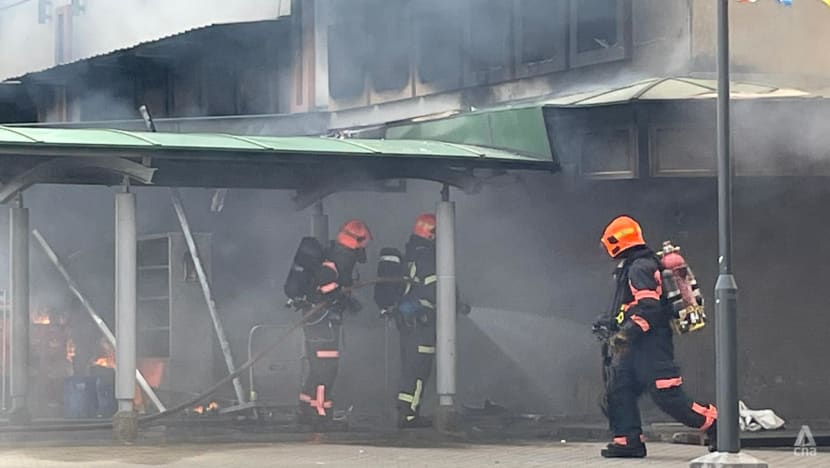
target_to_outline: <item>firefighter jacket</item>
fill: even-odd
[[[671,332],[670,322],[671,318],[671,312],[663,298],[660,262],[652,250],[647,247],[636,247],[625,253],[625,257],[615,273],[617,286],[615,297],[615,320],[622,333],[634,339],[645,334],[658,330]]]

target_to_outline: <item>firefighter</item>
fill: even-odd
[[[430,421],[420,416],[421,402],[427,380],[431,373],[435,354],[436,334],[436,295],[437,289],[435,233],[436,229],[436,219],[434,214],[426,213],[417,217],[413,230],[405,250],[405,257],[407,268],[403,296],[397,305],[396,323],[400,336],[401,379],[399,392],[397,396],[398,426],[402,428],[425,427],[431,425]]]
[[[356,263],[366,263],[366,246],[372,237],[367,225],[359,220],[349,220],[342,226],[335,240],[324,253],[322,264],[318,270],[315,280],[315,289],[308,299],[308,305],[300,309],[305,315],[313,310],[318,309],[305,320],[304,330],[306,355],[309,362],[309,370],[299,397],[300,401],[299,423],[308,423],[321,428],[327,427],[332,420],[333,412],[333,388],[338,370],[340,335],[344,312],[357,312],[360,308],[359,303],[352,298],[348,289],[353,284],[353,271]]]
[[[611,358],[607,386],[607,414],[614,439],[600,452],[603,457],[641,458],[647,456],[638,406],[638,397],[647,391],[659,408],[679,422],[691,427],[697,428],[709,436],[710,442],[715,440],[717,413],[715,406],[694,401],[684,392],[680,370],[674,360],[672,330],[670,325],[672,314],[663,294],[659,259],[646,244],[639,223],[627,216],[616,217],[606,228],[600,242],[612,258],[620,260],[615,273],[616,289],[612,312],[614,333],[610,339]]]

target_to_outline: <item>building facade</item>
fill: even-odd
[[[700,0],[322,0],[215,2],[196,13],[190,2],[124,0],[117,16],[106,1],[42,2],[32,0],[12,9],[0,2],[0,76],[10,80],[2,95],[15,96],[20,105],[0,108],[0,121],[32,120],[44,125],[143,128],[136,109],[148,104],[161,130],[279,135],[318,134],[345,130],[366,132],[389,123],[617,86],[656,76],[715,76],[715,3]],[[464,296],[482,311],[459,326],[460,394],[472,402],[488,397],[524,409],[577,415],[594,414],[599,367],[585,364],[595,356],[588,325],[604,309],[611,263],[594,252],[603,223],[624,211],[643,221],[649,242],[672,239],[684,249],[710,299],[717,271],[716,198],[713,174],[654,176],[644,156],[639,170],[617,180],[585,180],[573,160],[577,151],[564,151],[565,175],[529,177],[505,188],[486,188],[480,196],[459,196],[459,278]],[[823,220],[829,193],[823,179],[799,171],[784,176],[754,173],[738,179],[735,189],[735,267],[740,289],[741,395],[751,407],[772,407],[787,419],[830,418],[823,391],[830,382],[823,358],[830,350],[823,334],[829,325],[820,273],[804,275],[827,257]],[[731,3],[733,78],[822,93],[830,88],[830,66],[825,49],[830,37],[830,9],[821,0],[799,0],[789,9],[774,2]],[[688,385],[703,398],[714,397],[713,326],[677,342]],[[753,142],[762,142],[784,155],[777,163],[786,169],[790,149],[824,164],[828,154],[814,140],[788,127],[775,135],[753,133],[752,108],[739,115],[740,144],[751,154]],[[432,206],[433,198],[411,194],[386,196],[383,216],[356,194],[326,200],[328,210],[350,210],[381,232],[399,229],[400,222],[388,219],[387,211]],[[713,158],[713,111],[701,110],[707,125],[692,132],[685,126],[670,143],[655,148],[690,158]],[[343,392],[365,392],[362,382],[381,379],[365,366],[343,367]],[[382,346],[375,324],[354,331],[358,342]],[[267,232],[283,232],[280,222],[254,216]],[[289,264],[293,240],[270,260]],[[255,271],[274,276],[269,263],[250,257]],[[765,127],[791,117],[761,112]],[[622,145],[607,144],[596,150],[614,155]],[[228,243],[239,235],[216,223]],[[43,4],[51,4],[51,19],[40,22]],[[25,55],[10,44],[32,44]],[[530,341],[521,331],[547,333]],[[256,240],[270,253],[272,238]],[[217,262],[232,262],[237,254],[219,256]],[[520,311],[516,317],[507,324],[503,314]],[[361,347],[365,360],[376,357]],[[464,354],[478,345],[479,355]],[[238,330],[236,344],[247,330]]]

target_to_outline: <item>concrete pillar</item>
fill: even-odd
[[[311,222],[311,236],[316,238],[324,247],[328,245],[330,239],[329,234],[329,221],[328,216],[324,214],[324,208],[321,200],[313,205],[313,210]]]
[[[449,189],[445,185],[442,195],[442,201],[438,203],[436,213],[436,271],[438,279],[437,288],[437,332],[436,359],[438,406],[435,419],[435,427],[439,430],[450,430],[455,426],[456,406],[455,398],[456,390],[456,288],[455,265],[455,204],[449,201]]]
[[[328,29],[331,19],[331,11],[334,7],[332,0],[315,0],[313,6],[314,11],[313,26],[314,32],[313,36],[314,40],[314,97],[313,108],[320,109],[327,109],[329,104]]]
[[[119,440],[131,441],[137,437],[137,416],[133,407],[136,385],[136,320],[137,298],[137,240],[136,217],[136,198],[134,193],[126,192],[115,194],[115,283],[116,346],[116,396],[118,403],[118,411],[113,420],[114,437]]]
[[[12,423],[17,425],[28,424],[30,420],[30,413],[28,405],[29,330],[30,326],[29,299],[29,218],[28,209],[22,207],[22,202],[18,197],[17,206],[10,207],[10,276],[11,322],[10,378],[11,411],[10,418]]]

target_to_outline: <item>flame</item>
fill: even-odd
[[[207,406],[199,405],[193,408],[192,411],[197,414],[201,415],[216,411],[220,408],[217,402],[213,401],[208,404]]]
[[[101,367],[110,368],[115,368],[115,362],[114,357],[110,356],[101,356],[93,362],[93,365]]]
[[[76,354],[76,348],[74,342],[70,337],[66,342],[66,359],[71,362],[73,361]]]
[[[32,324],[46,325],[51,324],[51,320],[48,314],[42,313],[36,313],[32,318]]]

